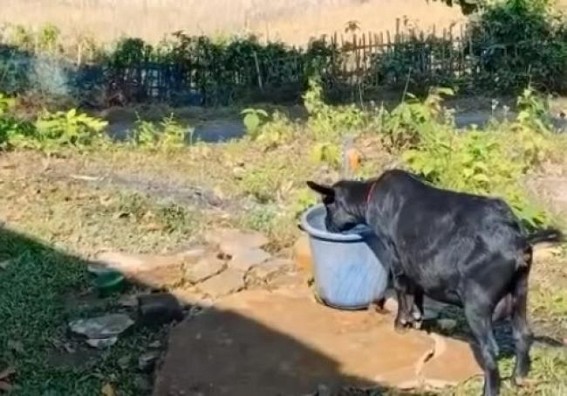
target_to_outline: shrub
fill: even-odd
[[[539,110],[543,103],[528,90],[520,99],[521,104],[529,100],[515,122],[509,127],[505,124],[499,125],[499,129],[484,131],[472,130],[461,132],[451,128],[437,127],[423,128],[413,147],[403,150],[403,158],[407,166],[433,184],[459,191],[485,195],[499,195],[506,199],[527,227],[536,227],[550,220],[549,215],[532,203],[525,193],[521,183],[526,173],[539,164],[547,148],[545,135],[548,131],[537,128],[543,124]]]
[[[7,149],[37,149],[50,153],[61,148],[71,147],[83,149],[105,143],[107,139],[105,131],[108,122],[79,112],[75,109],[65,111],[51,112],[44,110],[34,122],[18,120],[12,113],[15,100],[0,94],[0,148]]]
[[[531,84],[538,88],[560,92],[566,90],[565,79],[567,70],[565,62],[567,55],[567,22],[564,17],[556,12],[550,0],[507,0],[505,1],[494,1],[483,7],[480,14],[470,29],[471,52],[479,59],[477,80],[477,84],[501,91],[516,92]]]
[[[158,123],[140,120],[137,121],[135,127],[131,132],[129,139],[129,143],[137,147],[150,150],[165,151],[169,151],[181,149],[186,145],[185,140],[187,135],[192,136],[194,130],[189,127],[185,127],[175,120],[173,114]]]

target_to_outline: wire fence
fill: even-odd
[[[311,75],[320,76],[329,97],[344,98],[370,95],[381,90],[403,89],[418,93],[434,86],[444,85],[457,86],[464,90],[503,88],[520,85],[531,79],[546,63],[545,59],[528,58],[542,49],[543,43],[523,42],[494,44],[486,37],[472,36],[470,27],[462,26],[456,31],[449,29],[427,33],[398,28],[394,32],[364,33],[354,30],[313,41],[307,50],[242,41],[225,46],[213,45],[206,38],[186,38],[166,51],[158,51],[135,39],[126,42],[113,54],[94,63],[82,63],[20,50],[14,47],[0,45],[0,91],[11,93],[33,90],[50,95],[70,95],[79,99],[84,105],[101,106],[152,101],[167,102],[173,105],[225,105],[237,102],[272,101],[297,101],[305,89]],[[545,82],[558,83],[567,70],[566,58],[557,63],[554,77],[545,70]]]

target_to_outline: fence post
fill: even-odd
[[[263,87],[263,83],[261,73],[258,57],[256,51],[254,51],[253,54],[255,64],[257,75],[258,85],[260,89],[263,93],[264,90]]]

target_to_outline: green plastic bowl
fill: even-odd
[[[99,275],[94,279],[93,283],[99,294],[104,297],[115,293],[120,292],[124,289],[125,283],[125,277],[121,273],[114,271],[110,272],[106,272]]]

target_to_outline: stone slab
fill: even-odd
[[[313,393],[322,385],[331,390],[348,385],[365,387],[378,385],[400,386],[419,383],[419,370],[423,365],[423,358],[433,354],[434,340],[425,333],[413,331],[403,334],[394,332],[390,315],[370,315],[367,311],[349,312],[330,309],[305,298],[258,290],[244,292],[222,299],[215,306],[199,316],[183,322],[171,331],[169,348],[162,366],[158,373],[154,390],[154,396],[195,395],[267,396],[284,395],[296,396]]]

